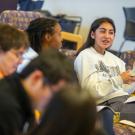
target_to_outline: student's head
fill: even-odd
[[[73,68],[72,64],[68,58],[56,50],[54,49],[46,49],[48,50],[44,50],[38,57],[31,61],[25,69],[20,73],[20,77],[24,86],[28,92],[32,99],[32,102],[33,100],[35,106],[44,106],[44,103],[47,103],[52,94],[57,92],[62,87],[67,83],[73,81]]]
[[[72,86],[74,85],[70,86],[67,86],[57,93],[54,96],[51,100],[46,109],[45,114],[43,117],[39,126],[31,135],[93,135],[94,133],[96,117],[96,105],[94,100],[91,96],[88,91],[77,86]]]
[[[59,49],[61,47],[62,43],[61,31],[61,27],[59,23],[58,24],[57,20],[52,19],[48,18],[39,18],[37,19],[32,21],[28,27],[27,31],[29,38],[31,47],[38,53],[45,48],[49,48],[48,47]]]
[[[110,47],[111,47],[112,43],[114,39],[116,30],[115,25],[112,19],[105,17],[104,18],[100,18],[95,20],[92,24],[90,28],[90,29],[87,40],[86,41],[85,45],[81,48],[79,52],[84,49],[87,48],[91,47],[92,45],[94,48],[98,47],[96,48],[102,49],[106,49]]]
[[[22,61],[22,55],[24,52],[28,47],[28,41],[27,34],[11,26],[4,24],[0,24],[0,72],[5,76],[6,76],[16,71],[17,67]]]

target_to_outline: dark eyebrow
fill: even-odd
[[[101,30],[107,30],[104,28],[98,28]],[[114,29],[110,29],[109,31],[113,31],[114,33]]]

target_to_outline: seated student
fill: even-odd
[[[130,120],[135,122],[135,107],[134,109],[135,104],[134,103],[130,103],[126,104],[124,102],[128,99],[129,95],[126,88],[125,89],[125,84],[132,87],[132,83],[135,82],[135,77],[131,76],[130,72],[126,71],[125,70],[125,64],[121,59],[106,50],[111,46],[114,39],[116,30],[115,27],[114,22],[109,18],[99,18],[92,23],[90,32],[86,43],[82,50],[77,57],[74,64],[74,68],[76,72],[79,79],[79,81],[82,86],[82,87],[86,87],[89,89],[90,93],[94,95],[97,99],[97,104],[100,105],[106,105],[112,107],[115,111],[120,112],[121,112],[121,116],[120,119],[125,119]]]
[[[54,93],[55,93],[68,82],[73,82],[72,79],[73,68],[69,60],[64,55],[57,51],[52,49],[50,50],[46,49],[48,50],[45,51],[40,55],[36,58],[31,61],[23,71],[19,74],[17,74],[6,77],[0,81],[0,135],[12,135],[19,134],[25,131],[28,127],[29,124],[29,130],[32,124],[33,127],[34,121],[34,115],[33,113],[35,109],[39,110],[45,107]]]
[[[28,47],[28,40],[27,35],[23,32],[11,26],[4,24],[0,24],[0,55],[0,79],[10,74],[11,74],[16,71],[17,67],[22,61],[22,56],[24,52]]]
[[[62,89],[62,90],[55,94],[48,105],[45,109],[45,114],[40,124],[37,128],[32,131],[30,135],[95,135],[96,112],[96,106],[95,101],[88,91],[83,90],[82,91],[80,87],[74,86],[66,86],[66,87]]]
[[[32,21],[31,22],[26,31],[27,31],[30,43],[31,48],[28,49],[30,50],[23,55],[24,59],[23,63],[19,66],[18,71],[19,72],[35,57],[44,49],[47,48],[53,48],[57,49],[61,48],[62,44],[61,30],[61,26],[60,25],[57,21],[57,20],[52,19],[48,18],[39,18]]]

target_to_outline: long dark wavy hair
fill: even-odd
[[[96,31],[98,27],[99,29],[100,25],[101,25],[106,22],[111,24],[114,30],[114,34],[116,31],[115,25],[113,21],[113,20],[107,17],[102,17],[104,18],[99,18],[95,20],[92,24],[90,28],[90,31],[89,31],[87,39],[84,45],[78,50],[77,55],[83,50],[90,47],[94,46],[95,42],[95,38],[94,40],[91,36],[91,33]]]

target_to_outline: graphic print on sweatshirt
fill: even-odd
[[[118,81],[114,79],[120,74],[120,70],[118,65],[116,66],[107,66],[102,62],[104,61],[98,61],[98,64],[95,64],[95,67],[97,71],[98,75],[98,81],[110,81],[112,85],[112,88],[115,90],[121,89],[121,87],[118,82]]]

